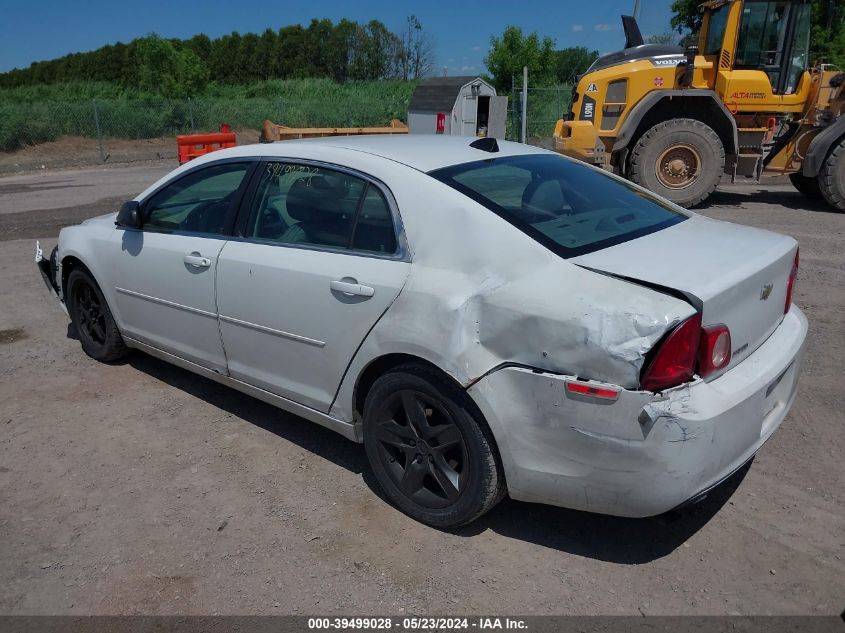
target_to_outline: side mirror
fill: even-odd
[[[139,202],[132,200],[124,203],[118,213],[115,223],[119,227],[141,229],[143,222]]]

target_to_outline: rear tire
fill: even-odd
[[[800,173],[792,173],[789,177],[792,184],[795,188],[797,190],[808,198],[816,199],[822,197],[820,186],[819,179],[815,177],[807,177]]]
[[[435,527],[446,528],[467,524],[484,514],[497,504],[505,494],[505,483],[492,434],[469,397],[436,370],[424,366],[404,365],[382,376],[375,382],[366,397],[363,427],[364,443],[369,462],[380,485],[391,502],[412,518]]]
[[[845,212],[845,138],[834,147],[820,169],[818,180],[821,193],[825,200],[838,212]]]
[[[70,273],[67,283],[68,311],[84,352],[92,358],[101,362],[111,362],[126,355],[127,349],[103,295],[98,285],[86,270],[78,268]]]
[[[701,121],[684,118],[677,118],[658,123],[641,136],[631,153],[628,174],[630,180],[679,205],[689,207],[702,203],[716,188],[724,171],[725,153],[721,140],[714,130]]]

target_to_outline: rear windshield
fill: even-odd
[[[463,193],[500,216],[562,257],[574,257],[653,233],[685,220],[687,216],[675,210],[655,197],[587,166],[552,154],[537,154],[496,158],[457,165],[433,171],[428,174]]]

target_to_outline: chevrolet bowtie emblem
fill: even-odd
[[[760,295],[760,300],[767,300],[771,293],[773,288],[773,284],[767,284],[763,286]]]

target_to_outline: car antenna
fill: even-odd
[[[470,147],[491,153],[495,153],[499,151],[498,143],[496,139],[492,137],[484,137],[470,143]]]

